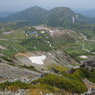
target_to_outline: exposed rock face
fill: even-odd
[[[19,60],[20,65],[33,66],[37,68],[38,69],[43,69],[49,65],[55,64],[63,66],[73,67],[72,66],[77,64],[77,62],[76,62],[69,56],[61,50],[53,50],[55,51],[47,52],[29,52],[28,51],[27,56],[22,56],[24,55],[19,56],[21,55],[17,56],[16,55],[17,60]],[[45,60],[43,60],[44,65],[43,63],[43,65],[39,64],[37,64],[33,63],[30,59],[29,61],[30,55],[33,56],[40,56],[45,55],[46,56]]]
[[[7,91],[0,91],[0,95],[26,95],[26,90],[22,89],[15,92]]]
[[[39,76],[39,73],[32,71],[31,71],[17,67],[14,67],[10,65],[4,63],[0,63],[0,82],[8,81],[12,81],[10,82],[14,81],[19,80],[23,82],[31,82],[32,80],[33,79],[38,76]]]
[[[62,50],[54,50],[50,52],[32,51],[34,52],[20,53],[15,56],[16,57],[8,58],[4,57],[0,58],[0,83],[3,82],[7,81],[12,82],[19,80],[22,82],[29,83],[33,82],[32,81],[42,77],[46,74],[49,73],[53,73],[60,74],[59,71],[53,68],[52,67],[50,72],[49,70],[50,70],[49,66],[52,65],[62,66],[66,66],[70,68],[75,67],[77,64],[77,62],[76,62],[68,55]],[[26,95],[27,91],[26,90],[28,89],[24,90],[22,89],[15,92],[7,91],[0,91],[0,95]],[[33,56],[37,56],[35,57],[40,56],[40,57],[37,58],[39,59],[41,57],[41,58],[45,56],[45,57],[43,60],[42,58],[43,64],[36,64],[34,61],[36,60],[33,60],[33,63],[29,58]],[[59,95],[59,92],[58,94],[56,93],[47,93],[45,94],[40,94],[43,95]],[[28,67],[26,66],[30,67],[33,69],[26,68]],[[33,68],[31,67],[35,67]]]
[[[95,95],[95,89],[91,89],[89,90],[85,93],[81,94],[84,95]]]
[[[95,67],[95,58],[89,58],[88,60],[84,61],[83,62],[83,63],[80,67],[86,68],[90,70],[94,69]]]

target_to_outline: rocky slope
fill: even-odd
[[[65,51],[59,50],[53,50],[55,51],[47,52],[27,52],[26,55],[23,53],[17,54],[16,57],[19,62],[18,62],[20,65],[33,66],[37,69],[45,69],[49,67],[47,66],[56,65],[65,66],[70,68],[75,66],[76,65],[77,67],[78,63],[73,60],[70,56],[65,53],[63,52]],[[36,64],[31,61],[33,60],[28,59],[36,56],[37,57],[42,56],[46,56],[46,57],[43,61],[42,59],[43,63],[44,64],[40,64],[39,62],[41,61],[38,60],[38,65],[36,62]]]
[[[33,26],[27,26],[23,28],[16,29],[16,31],[13,27],[14,31],[4,32],[7,31],[5,25],[4,27],[5,30],[1,32],[0,35],[0,47],[1,45],[0,52],[0,83],[1,81],[0,86],[1,91],[3,89],[5,94],[6,93],[8,92],[4,89],[11,90],[16,89],[17,92],[20,89],[25,89],[23,90],[29,89],[30,85],[32,90],[30,93],[34,93],[34,90],[39,93],[39,92],[43,93],[42,95],[46,93],[50,93],[53,92],[49,95],[59,95],[59,93],[57,94],[53,94],[53,93],[57,93],[54,87],[57,87],[57,92],[60,92],[61,92],[61,88],[64,93],[64,90],[71,94],[71,95],[77,93],[80,95],[80,93],[84,93],[87,89],[86,85],[84,84],[83,79],[86,78],[93,82],[95,82],[94,71],[94,61],[92,62],[91,60],[90,64],[86,62],[86,66],[91,66],[91,69],[93,66],[93,71],[91,72],[85,70],[85,68],[79,68],[80,64],[75,61],[76,57],[78,57],[82,60],[86,60],[90,55],[86,55],[89,53],[85,52],[87,51],[83,52],[85,48],[89,49],[87,46],[89,45],[85,42],[92,42],[95,40],[90,40],[80,33],[75,32],[75,31],[58,28],[48,27],[43,25],[41,26],[37,26],[31,27]],[[41,90],[45,90],[45,89],[50,91],[48,92],[44,92]],[[17,82],[13,82],[18,80],[22,81],[21,82]],[[9,83],[4,82],[9,80]],[[65,93],[65,95],[70,95],[68,94],[67,94]],[[26,83],[30,83],[28,84],[24,84]],[[32,88],[36,87],[36,89]],[[35,94],[33,95],[37,95],[39,94]],[[92,55],[90,56],[95,56],[93,55]],[[93,48],[94,50],[94,45]],[[75,53],[72,52],[74,51]],[[23,82],[25,83],[20,83]],[[17,87],[19,86],[20,88]],[[38,89],[41,88],[40,90]],[[64,95],[63,93],[61,94]]]

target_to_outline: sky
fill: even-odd
[[[67,7],[69,7],[75,9],[95,9],[95,0],[0,0],[0,12],[8,11],[9,12],[13,12],[20,11],[33,6],[40,6],[46,9],[51,9],[52,8],[61,6],[62,8],[62,6]]]

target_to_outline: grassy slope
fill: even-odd
[[[91,39],[91,36],[94,40],[94,28],[95,26],[93,25],[83,25],[85,26],[78,25],[74,26],[70,26],[71,29],[77,31],[75,32],[73,31],[71,32],[67,35],[63,36],[59,38],[53,37],[55,38],[51,38],[47,33],[41,34],[39,31],[39,35],[38,37],[34,36],[30,37],[31,36],[25,36],[25,30],[29,30],[28,28],[29,26],[16,27],[16,29],[14,28],[16,25],[14,22],[12,26],[9,22],[9,24],[0,24],[1,27],[4,27],[4,30],[0,30],[1,34],[0,35],[0,39],[8,39],[6,40],[0,40],[0,45],[4,46],[7,50],[0,50],[1,52],[2,53],[6,55],[7,56],[12,56],[16,53],[19,52],[23,52],[29,50],[34,50],[49,51],[53,49],[56,49],[61,48],[65,50],[69,55],[74,56],[75,56],[80,60],[79,56],[82,55],[93,55],[83,50],[82,49],[82,44],[84,44],[85,49],[89,49],[91,51],[95,51],[94,46],[95,48],[95,42],[83,41],[83,37],[81,36],[79,32],[80,32],[87,36],[88,39]],[[4,35],[3,32],[8,31],[10,31],[8,30],[13,31],[12,33],[8,35]],[[49,43],[46,41],[50,41],[52,46],[54,47],[50,47]],[[36,30],[33,28],[29,29],[32,30]],[[75,42],[77,41],[78,43]],[[47,37],[49,38],[46,38]]]

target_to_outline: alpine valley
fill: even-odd
[[[46,10],[37,6],[36,6],[29,8],[17,13],[10,15],[9,16],[0,18],[0,95],[95,95],[95,19],[93,18],[87,17],[77,13],[73,12],[70,8],[64,7],[57,7],[50,10]]]

